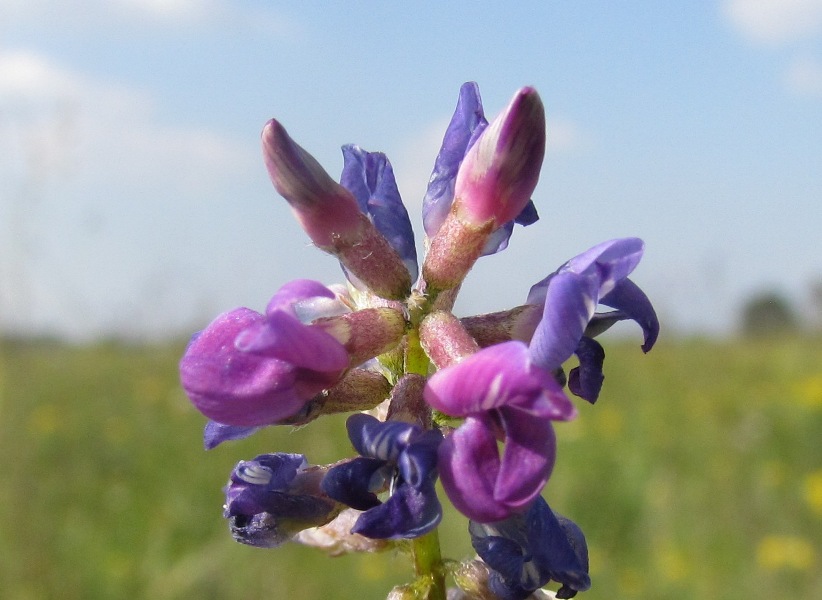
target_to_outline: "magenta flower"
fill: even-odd
[[[485,129],[468,151],[457,173],[454,192],[456,205],[461,205],[460,212],[465,220],[477,225],[493,220],[497,228],[517,217],[527,205],[538,181],[545,150],[546,139],[544,107],[538,94],[534,88],[524,87],[517,92],[503,111]]]
[[[447,129],[431,176],[423,203],[423,222],[427,236],[432,238],[445,220],[455,198],[455,186],[459,169],[467,154],[488,125],[483,109],[478,85],[474,82],[467,82],[461,86],[457,106]],[[506,223],[490,236],[483,249],[483,255],[491,254],[506,249],[515,222],[521,225],[531,225],[539,219],[534,203],[529,201],[516,218]]]
[[[349,366],[349,356],[342,344],[323,330],[301,322],[298,317],[300,301],[333,300],[335,294],[317,282],[298,280],[286,285],[271,299],[265,316],[247,308],[238,308],[219,316],[205,330],[194,336],[180,363],[181,382],[190,399],[203,414],[220,424],[231,426],[253,427],[274,424],[295,414],[315,395],[332,386]]]
[[[442,442],[439,453],[439,470],[444,489],[456,508],[473,520],[480,522],[498,521],[521,511],[538,495],[549,478],[555,459],[555,438],[551,421],[572,419],[576,414],[575,409],[551,375],[535,365],[524,342],[511,341],[484,349],[454,365],[432,375],[425,390],[425,399],[433,408],[453,417],[464,417],[466,421]],[[500,458],[497,443],[504,442],[503,454]]]

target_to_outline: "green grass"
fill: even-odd
[[[221,518],[222,488],[235,461],[269,451],[303,452],[315,463],[332,462],[351,454],[343,433],[344,416],[323,419],[297,431],[271,427],[242,442],[226,444],[208,453],[201,449],[202,419],[178,388],[176,369],[180,346],[148,348],[108,344],[74,349],[46,343],[5,343],[0,348],[0,583],[0,597],[11,599],[224,598],[383,599],[391,586],[411,579],[409,560],[391,553],[328,558],[311,549],[294,545],[262,551],[233,543]],[[645,357],[636,345],[607,347],[605,390],[596,407],[580,402],[580,419],[556,426],[560,445],[556,470],[544,494],[554,508],[581,524],[591,547],[593,589],[579,598],[687,598],[822,598],[822,344],[818,340],[787,339],[770,341],[662,343]],[[440,533],[447,555],[466,559],[470,552],[463,518],[448,512]]]

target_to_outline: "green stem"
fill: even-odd
[[[415,572],[419,581],[424,582],[425,596],[419,600],[446,600],[445,579],[437,528],[425,535],[412,540],[412,549]],[[421,345],[419,335],[419,323],[425,311],[425,305],[418,305],[411,312],[411,327],[407,335],[407,341],[405,363],[405,372],[427,376],[430,365],[430,360]]]
[[[446,600],[446,588],[437,528],[427,534],[413,540],[412,549],[415,569],[418,579],[426,581],[426,594],[423,600]]]
[[[415,373],[423,376],[427,376],[430,363],[429,358],[421,346],[419,336],[419,329],[413,328],[407,333],[407,344],[405,366],[406,373]]]

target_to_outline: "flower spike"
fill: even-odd
[[[576,418],[577,410],[564,389],[594,403],[603,384],[604,349],[594,338],[620,320],[634,320],[643,329],[645,353],[654,346],[660,327],[652,305],[641,289],[628,278],[643,257],[643,242],[636,238],[614,239],[582,252],[532,287],[524,305],[483,315],[458,318],[453,311],[463,280],[479,257],[505,249],[515,224],[528,225],[539,219],[532,200],[545,152],[545,110],[535,89],[523,86],[490,125],[485,117],[477,84],[462,85],[456,109],[445,133],[423,201],[426,259],[418,265],[412,227],[387,156],[350,144],[342,147],[344,166],[338,183],[272,119],[262,130],[263,155],[271,180],[315,245],[338,259],[348,282],[331,288],[307,278],[288,282],[275,293],[262,314],[243,307],[226,312],[193,337],[180,362],[181,383],[195,407],[209,419],[204,432],[205,449],[244,438],[269,425],[302,427],[323,416],[349,412],[346,424],[354,455],[326,465],[309,465],[302,454],[268,453],[237,464],[225,489],[224,516],[236,541],[270,549],[291,540],[336,554],[401,549],[413,555],[415,582],[392,588],[389,599],[424,598],[523,600],[570,598],[589,588],[587,545],[579,526],[551,510],[542,496],[558,455],[555,422]],[[471,542],[478,555],[459,566],[441,556],[436,530],[444,514],[436,489],[437,478],[455,508],[469,518]],[[565,373],[565,361],[575,354],[579,365]],[[445,577],[450,574],[460,590],[446,590]],[[556,593],[541,588],[552,580],[560,586]],[[599,304],[613,309],[596,313]]]

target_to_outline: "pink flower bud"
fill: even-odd
[[[530,87],[524,87],[518,91],[506,108],[484,131],[477,142],[468,152],[459,169],[455,184],[455,203],[459,205],[458,211],[463,220],[478,226],[492,219],[496,228],[516,217],[527,204],[537,184],[545,150],[545,117],[543,105],[536,90]]]
[[[442,291],[458,287],[470,269],[483,252],[492,234],[519,215],[528,203],[537,183],[545,149],[545,118],[543,104],[534,88],[526,87],[518,91],[504,111],[485,129],[466,155],[459,168],[455,184],[454,199],[449,212],[433,237],[423,267],[423,278],[432,297]]]
[[[411,282],[409,272],[399,255],[363,212],[351,192],[333,180],[312,156],[292,140],[280,123],[273,119],[265,125],[262,134],[263,155],[270,177],[276,189],[288,202],[302,227],[319,248],[337,257],[349,274],[375,294],[384,298],[401,299],[409,293]]]
[[[271,180],[275,188],[289,203],[302,227],[316,245],[325,250],[332,247],[336,238],[356,236],[361,225],[361,212],[354,197],[349,191],[333,180],[318,162],[292,139],[280,123],[272,118],[265,126],[262,133],[262,142],[264,158]]]

